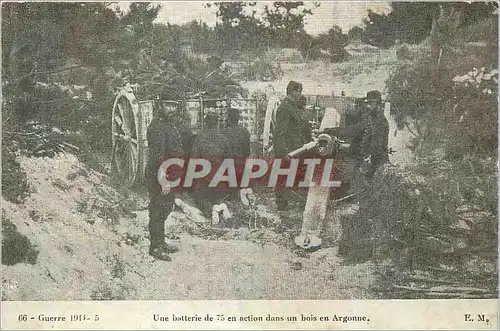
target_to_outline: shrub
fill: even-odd
[[[10,220],[3,217],[2,222],[2,265],[14,265],[18,263],[24,263],[35,264],[39,253],[31,243],[28,238],[17,231],[17,227]]]
[[[475,274],[488,280],[481,284],[493,289],[497,275],[495,268],[482,269],[471,266],[472,261],[479,260],[489,266],[497,264],[498,223],[497,196],[497,138],[498,76],[497,63],[492,52],[485,52],[489,45],[465,45],[459,32],[455,32],[457,38],[443,38],[445,43],[429,43],[419,46],[422,52],[412,60],[400,64],[391,74],[387,84],[391,105],[391,112],[400,126],[406,121],[415,123],[419,144],[415,151],[417,159],[404,169],[388,165],[378,171],[361,198],[359,211],[349,220],[345,222],[343,246],[343,251],[346,255],[354,249],[365,253],[364,257],[391,258],[394,264],[410,270],[428,270],[432,268],[453,272],[447,276],[458,278],[474,269]],[[479,278],[456,280],[462,284],[474,284]]]
[[[417,166],[402,170],[392,166],[387,166],[378,171],[371,184],[361,197],[359,211],[343,224],[344,230],[341,253],[349,257],[354,257],[361,252],[365,253],[363,258],[392,259],[394,264],[407,270],[420,270],[430,267],[440,267],[444,265],[455,270],[463,270],[465,261],[474,256],[496,264],[497,232],[498,226],[496,196],[497,188],[494,159],[484,160],[469,155],[464,157],[458,162],[446,162],[440,154],[420,160]]]
[[[242,69],[241,78],[245,80],[268,81],[272,81],[277,80],[282,77],[283,73],[279,64],[275,64],[267,59],[258,58],[253,61],[249,60],[244,64]]]
[[[21,203],[29,194],[29,187],[27,181],[26,173],[22,170],[20,165],[17,161],[15,151],[17,149],[14,145],[14,141],[6,139],[4,139],[2,145],[2,196],[10,202]]]
[[[392,72],[388,81],[386,82],[391,102],[391,110],[400,127],[407,119],[414,120],[421,145],[418,151],[424,154],[439,146],[446,150],[447,157],[457,157],[469,152],[491,155],[496,149],[498,79],[497,64],[488,48],[476,45],[468,46],[459,40],[450,40],[447,44],[436,50],[422,47],[424,51],[412,62],[407,61],[401,64]]]

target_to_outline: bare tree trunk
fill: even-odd
[[[430,35],[432,37],[434,37],[436,33],[438,22],[438,17],[434,17],[432,23],[432,25]]]
[[[439,24],[444,20],[444,9],[442,5],[440,5],[440,10],[438,15],[433,18],[432,25],[431,29],[430,36],[433,37],[436,35],[438,28]]]
[[[439,68],[441,61],[443,50],[443,48],[441,48],[439,52],[438,60],[437,63],[437,67]]]

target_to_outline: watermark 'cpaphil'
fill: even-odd
[[[221,161],[199,158],[192,158],[184,159],[176,157],[164,159],[158,167],[157,176],[158,183],[164,188],[175,192],[187,188],[196,187],[200,182],[208,183],[208,187],[224,190],[230,190],[241,189],[256,185],[272,188],[279,187],[298,189],[306,189],[312,187],[326,187],[334,189],[341,186],[341,181],[337,178],[333,159],[310,158],[298,159],[263,159],[259,158],[239,159],[227,158]]]

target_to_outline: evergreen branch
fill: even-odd
[[[47,71],[33,71],[17,79],[17,81],[20,81],[31,76],[44,75],[53,74],[75,69],[87,67],[91,67],[88,65],[75,65],[73,66],[65,67]]]

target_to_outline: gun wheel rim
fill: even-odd
[[[139,113],[136,99],[131,92],[120,92],[115,100],[112,118],[112,143],[113,147],[112,158],[112,169],[117,178],[128,187],[136,183],[140,166],[140,142]]]

